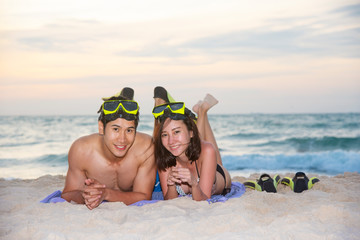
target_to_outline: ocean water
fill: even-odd
[[[360,113],[343,113],[339,114],[248,114],[226,115],[210,115],[209,119],[221,151],[223,163],[230,172],[244,175],[254,172],[292,172],[301,171],[317,173],[327,175],[334,175],[349,171],[360,171]],[[37,178],[44,175],[65,175],[67,170],[67,152],[73,141],[80,137],[97,131],[97,115],[91,116],[0,116],[0,178],[13,179],[13,178],[28,179]],[[153,125],[153,117],[149,115],[143,115],[140,120],[138,130],[152,135]]]

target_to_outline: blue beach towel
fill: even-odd
[[[246,191],[245,187],[242,183],[238,182],[232,182],[231,189],[231,191],[227,194],[225,196],[221,195],[212,195],[210,199],[207,199],[208,203],[224,202],[232,198],[237,198],[243,195]],[[143,200],[132,204],[129,206],[142,206],[146,204],[153,203],[163,200],[163,196],[162,192],[156,192],[154,191],[152,195],[152,200]],[[190,193],[189,195],[184,196],[187,197],[191,197]]]
[[[207,200],[210,203],[220,202],[224,202],[232,198],[237,198],[241,196],[245,193],[245,187],[242,183],[238,182],[233,182],[231,187],[231,191],[227,194],[225,196],[221,195],[215,195],[211,196],[211,198]],[[152,200],[143,200],[132,204],[129,206],[142,206],[148,204],[155,203],[159,201],[163,200],[163,195],[161,191],[155,191],[159,189],[154,189],[152,196]],[[52,203],[65,202],[66,200],[62,198],[61,197],[61,191],[57,190],[40,201],[42,203]],[[191,197],[191,194],[186,196]]]
[[[59,190],[58,190],[54,192],[49,195],[39,202],[44,203],[52,203],[63,202],[67,201],[65,199],[61,198],[61,193],[63,193]]]

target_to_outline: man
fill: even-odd
[[[153,151],[153,145],[151,136],[136,131],[139,119],[139,108],[137,102],[132,100],[134,92],[131,88],[124,88],[120,93],[110,98],[103,98],[104,102],[99,110],[100,114],[98,123],[99,133],[93,134],[79,138],[72,145],[69,151],[68,157],[69,167],[66,178],[65,186],[61,197],[67,200],[86,205],[90,210],[98,207],[103,200],[111,202],[121,201],[128,205],[141,200],[150,200],[151,198],[156,176],[156,168]]]

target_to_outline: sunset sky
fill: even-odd
[[[221,102],[210,113],[313,113],[336,112],[360,112],[360,1],[329,0],[273,1],[266,0],[252,1],[187,1],[143,1],[135,0],[131,1],[15,0],[0,0],[0,115],[54,115],[95,114],[102,102],[101,97],[113,95],[124,87],[132,87],[135,91],[135,99],[139,102],[142,114],[150,114],[153,106],[153,88],[158,85],[166,87],[176,100],[183,101],[190,107],[208,93],[213,94]]]

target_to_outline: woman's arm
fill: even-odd
[[[163,195],[165,200],[173,199],[178,197],[178,192],[177,194],[175,183],[172,174],[172,168],[169,168],[164,171],[159,171],[159,175],[160,183],[162,189]]]
[[[196,173],[192,173],[189,168],[180,167],[174,168],[173,173],[175,178],[174,182],[175,181],[179,180],[179,183],[187,183],[191,188],[192,196],[193,200],[199,201],[209,199],[211,196],[212,188],[215,180],[216,168],[216,153],[214,148],[211,143],[203,142],[202,145],[202,149],[200,157],[197,161],[198,166],[201,166],[200,173],[200,181],[198,181],[198,177]]]
[[[198,160],[201,166],[200,173],[200,179],[199,183],[192,186],[192,195],[194,200],[205,200],[211,197],[212,188],[215,180],[216,172],[216,164],[217,166],[216,157],[216,152],[214,147],[211,143],[207,142],[202,142],[202,149],[200,157]]]

